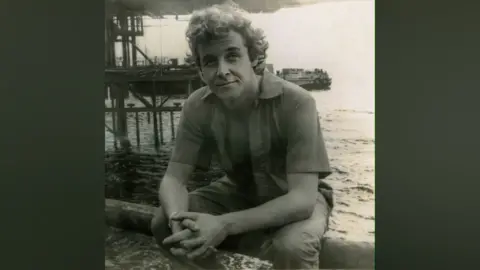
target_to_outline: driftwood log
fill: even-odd
[[[107,230],[105,245],[105,270],[129,269],[168,270],[172,269],[177,270],[201,270],[206,269],[213,270],[217,269],[226,270],[242,270],[247,269],[266,270],[271,269],[271,264],[254,258],[238,254],[222,251],[217,252],[215,262],[204,263],[200,266],[204,269],[201,269],[197,266],[186,266],[173,262],[161,255],[153,238],[153,237],[131,231],[108,227]]]
[[[321,265],[321,269],[374,269],[374,244],[366,242],[354,242],[336,238],[329,237],[327,232],[322,244],[322,251],[320,257]],[[141,233],[148,241],[148,249],[143,244],[142,248],[155,253],[157,252],[152,237],[145,237],[151,235],[150,228],[150,222],[152,218],[154,209],[152,206],[136,204],[109,199],[105,199],[105,205],[106,221],[108,226],[119,228],[125,230],[125,234],[136,232]],[[269,269],[269,264],[260,260],[242,255],[225,252],[220,253],[221,263],[225,269]],[[149,269],[168,269],[151,267],[153,258],[149,263],[143,258],[141,264],[144,266],[137,265],[138,269],[143,269],[148,264]],[[116,234],[122,235],[121,232]]]

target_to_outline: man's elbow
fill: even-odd
[[[160,181],[159,186],[159,191],[166,189],[169,193],[172,190],[176,190],[180,189],[187,188],[186,181],[181,181],[180,179],[173,177],[169,175],[165,175]]]
[[[160,187],[163,186],[169,186],[179,187],[177,186],[186,187],[187,185],[187,181],[189,178],[194,169],[194,167],[190,165],[173,162],[170,162],[164,175],[160,182]]]
[[[311,217],[314,211],[315,205],[316,204],[309,202],[311,201],[306,200],[306,202],[302,205],[301,210],[303,219],[307,219]]]
[[[305,194],[301,194],[295,193],[291,195],[293,196],[292,201],[295,206],[295,210],[296,216],[298,220],[302,220],[310,218],[312,216],[315,206],[316,200],[316,196],[314,199],[310,198],[312,196],[305,196]]]

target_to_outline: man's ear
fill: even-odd
[[[252,69],[254,70],[255,74],[260,75],[262,74],[264,69],[265,69],[265,63],[264,58],[261,58],[257,57],[256,59],[252,60]]]
[[[253,69],[254,68],[255,69],[259,62],[258,57],[254,59],[255,60],[252,60],[251,64]]]

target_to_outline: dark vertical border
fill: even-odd
[[[479,55],[480,41],[478,17],[479,3],[466,5],[465,1],[376,1],[376,254],[376,269],[474,269],[478,261],[478,249],[480,222],[479,196],[480,176],[480,112]]]
[[[104,1],[19,1],[7,0],[0,3],[1,34],[0,38],[1,56],[0,89],[2,96],[0,108],[1,116],[0,138],[1,206],[2,210],[0,242],[3,249],[1,253],[1,269],[46,269],[53,270],[80,269],[104,269],[104,244],[103,154],[104,150],[103,113],[103,33]]]

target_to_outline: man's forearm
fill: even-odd
[[[175,179],[165,176],[160,185],[159,191],[159,195],[160,205],[168,218],[172,213],[177,212],[184,211],[188,211],[188,191],[185,185]]]
[[[309,218],[313,212],[314,204],[313,204],[301,196],[303,194],[291,192],[277,198],[259,206],[249,209],[237,212],[228,213],[220,216],[221,220],[227,225],[229,235],[234,235],[265,228],[280,226],[293,222],[303,220]]]

